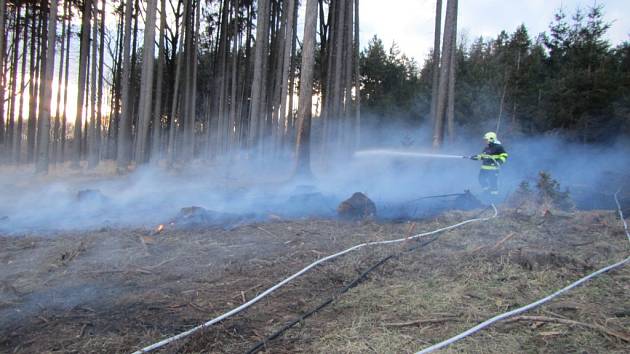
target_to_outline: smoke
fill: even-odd
[[[480,162],[460,158],[436,159],[428,145],[429,131],[426,127],[401,124],[386,129],[381,125],[376,129],[363,131],[361,148],[380,149],[381,153],[352,155],[345,150],[322,155],[319,145],[313,146],[313,180],[299,180],[291,177],[294,164],[290,155],[283,154],[281,159],[263,161],[229,158],[206,163],[199,161],[184,169],[176,171],[150,166],[139,168],[125,177],[112,174],[68,174],[63,177],[47,178],[35,176],[29,171],[6,171],[0,174],[0,233],[46,232],[60,230],[137,227],[152,227],[173,219],[182,207],[199,206],[217,212],[249,216],[253,220],[263,220],[273,214],[285,218],[335,216],[338,203],[359,191],[367,194],[380,209],[403,204],[423,196],[456,193],[471,190],[475,195],[480,192],[477,179]],[[561,184],[577,194],[587,191],[603,194],[613,193],[629,174],[630,150],[628,141],[596,146],[570,143],[558,136],[547,136],[514,138],[500,135],[500,139],[509,153],[508,161],[500,171],[500,186],[502,199],[523,181],[534,181],[541,170],[547,171]],[[481,135],[460,133],[460,138],[438,153],[445,155],[472,155],[480,153],[484,145]],[[77,197],[80,190],[99,190],[82,198]],[[408,154],[392,154],[391,151],[404,151]],[[586,198],[582,206],[588,207]]]

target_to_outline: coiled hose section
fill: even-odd
[[[473,334],[497,322],[519,314],[539,306],[570,290],[601,274],[624,265],[630,261],[630,256],[623,260],[600,269],[586,276],[563,288],[546,297],[527,305],[493,317],[455,336],[417,352],[416,354],[420,354],[429,353],[445,347]],[[627,223],[624,218],[618,198],[619,190],[614,194],[614,198],[617,205],[619,216],[623,224],[625,232],[630,243],[630,234]]]
[[[497,208],[491,204],[494,213],[491,217],[478,218],[480,217],[470,219],[442,228],[433,231],[417,234],[409,237],[391,240],[368,242],[357,245],[332,255],[325,257],[314,262],[297,272],[281,281],[245,303],[217,317],[186,331],[153,344],[136,351],[132,354],[140,354],[149,352],[162,347],[177,340],[187,337],[197,332],[202,329],[209,327],[246,309],[294,279],[305,273],[316,266],[322,263],[340,256],[367,246],[393,244],[428,236],[454,229],[472,222],[485,221],[495,218],[498,214]]]

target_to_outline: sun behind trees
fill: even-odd
[[[146,1],[66,0],[31,2],[2,0],[1,25],[7,40],[1,48],[3,71],[0,94],[9,100],[0,107],[0,142],[3,164],[23,164],[37,162],[38,172],[46,172],[49,164],[70,162],[73,167],[95,168],[102,160],[115,160],[119,170],[146,163],[184,164],[194,159],[237,158],[253,159],[282,158],[295,154],[298,123],[311,113],[310,104],[299,114],[298,88],[308,65],[311,72],[312,92],[322,104],[319,111],[327,126],[327,146],[354,146],[359,133],[339,129],[358,130],[358,14],[358,1],[314,1],[313,34],[319,18],[319,44],[313,36],[313,60],[304,62],[301,54],[305,52],[298,29],[299,2],[295,0],[150,0]],[[78,59],[68,56],[70,50],[79,52]],[[311,145],[302,139],[301,151]],[[309,124],[301,124],[307,136]],[[316,47],[319,66],[315,68]],[[28,100],[28,109],[23,107],[23,100]]]

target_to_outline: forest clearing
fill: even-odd
[[[584,7],[580,0],[521,1],[393,0],[0,0],[0,353],[433,353],[627,353],[630,346],[630,147],[630,33],[628,0],[597,1]]]
[[[267,217],[215,213],[216,218],[196,218],[200,212],[187,207],[161,224],[119,228],[111,224],[89,230],[41,231],[1,236],[0,259],[2,265],[0,352],[128,353],[186,330],[237,307],[312,262],[360,243],[404,238],[480,216],[489,217],[493,211],[481,206],[469,211],[447,210],[436,200],[428,199],[421,208],[441,210],[421,217],[341,219],[337,217],[284,217],[265,210]],[[497,218],[468,224],[442,233],[389,245],[369,246],[321,264],[236,315],[162,348],[164,352],[244,353],[286,324],[332,297],[333,302],[261,348],[274,353],[314,352],[379,353],[411,352],[458,333],[498,313],[532,302],[595,270],[626,257],[630,247],[615,209],[566,212],[530,201],[499,206]],[[445,352],[514,352],[583,350],[593,352],[623,353],[628,347],[630,319],[630,271],[625,267],[598,278],[514,320],[499,323],[450,347]],[[384,257],[393,255],[344,294],[339,291]],[[339,200],[325,199],[320,205],[334,209]],[[313,190],[298,189],[293,198],[306,194],[313,200]],[[102,198],[89,203],[108,203]],[[628,199],[621,199],[627,211]]]

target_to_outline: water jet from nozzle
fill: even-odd
[[[374,149],[370,150],[364,150],[355,152],[355,157],[375,157],[379,156],[384,157],[398,157],[421,158],[430,158],[453,159],[459,159],[466,158],[466,156],[458,155],[441,154],[427,153],[407,151],[394,150],[384,149]]]

